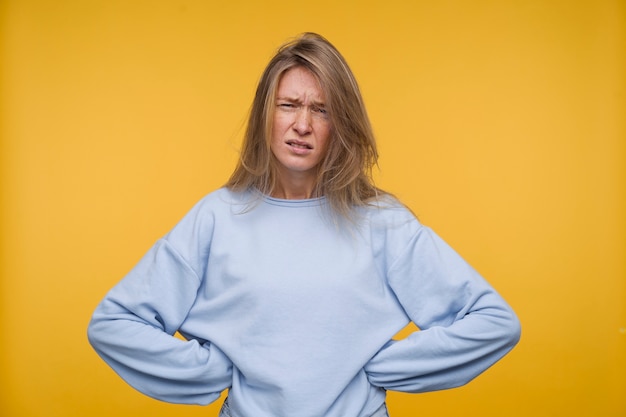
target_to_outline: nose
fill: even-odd
[[[311,132],[312,127],[311,122],[311,118],[312,116],[309,110],[304,105],[296,114],[296,118],[293,125],[293,129],[300,135],[305,135]]]

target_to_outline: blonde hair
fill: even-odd
[[[325,196],[334,212],[348,219],[354,219],[354,208],[368,204],[383,192],[374,186],[372,178],[372,169],[377,163],[378,156],[374,135],[357,82],[346,61],[335,47],[323,37],[314,33],[304,33],[294,40],[283,45],[269,62],[258,84],[250,113],[239,162],[225,186],[232,190],[239,191],[255,189],[266,195],[271,195],[277,183],[276,162],[270,148],[277,87],[282,75],[294,67],[303,67],[310,71],[318,80],[325,96],[325,104],[331,123],[331,135],[327,151],[319,165],[315,191],[316,196]]]

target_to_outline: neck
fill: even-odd
[[[271,194],[272,197],[283,199],[291,199],[295,200],[308,199],[318,196],[314,195],[315,189],[315,180],[306,174],[305,176],[300,177],[288,176],[290,177],[281,176],[274,189]]]
[[[309,199],[314,197],[313,193],[313,189],[303,188],[288,188],[280,186],[277,186],[271,194],[272,197],[282,199],[294,200],[298,200]]]

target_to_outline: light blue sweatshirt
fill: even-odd
[[[519,340],[520,325],[513,311],[485,280],[429,228],[425,227],[401,204],[393,201],[361,209],[358,228],[335,220],[325,199],[283,200],[262,196],[254,206],[249,204],[255,195],[220,189],[203,198],[106,296],[95,311],[88,332],[90,342],[102,358],[133,387],[154,398],[174,403],[211,404],[223,390],[229,389],[229,404],[234,417],[367,417],[384,403],[386,390],[421,392],[461,386],[480,374],[508,352]],[[411,320],[421,329],[401,341],[391,338]],[[188,341],[173,336],[178,330]]]

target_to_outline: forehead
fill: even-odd
[[[299,66],[290,69],[283,73],[279,81],[277,92],[277,96],[280,98],[303,99],[312,99],[318,101],[323,101],[325,95],[317,78],[311,71],[303,67]]]

